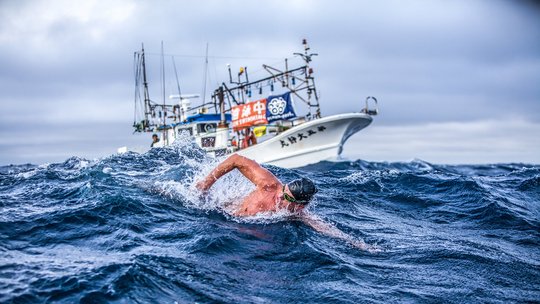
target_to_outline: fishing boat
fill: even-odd
[[[215,157],[236,153],[263,163],[289,168],[299,167],[325,160],[332,159],[340,155],[347,140],[353,135],[369,125],[377,113],[377,99],[370,96],[365,99],[365,106],[361,111],[323,117],[320,110],[319,95],[316,87],[313,69],[310,65],[315,54],[311,53],[307,41],[303,40],[303,52],[293,54],[301,59],[301,66],[290,68],[286,58],[283,70],[265,64],[261,67],[269,74],[256,80],[250,80],[247,71],[247,67],[241,67],[235,80],[228,64],[229,84],[224,82],[215,89],[209,101],[202,100],[199,105],[193,106],[191,101],[199,95],[172,95],[168,98],[178,101],[169,103],[164,100],[160,103],[152,101],[149,97],[144,48],[135,54],[136,91],[135,98],[136,111],[141,113],[134,123],[135,132],[143,132],[152,133],[154,138],[153,147],[162,147],[174,144],[181,138],[185,139],[186,134],[193,137],[196,143],[209,154]],[[301,103],[307,113],[299,114],[297,103]],[[271,95],[263,97],[263,91],[265,87],[270,89]],[[125,147],[118,152],[127,151]]]

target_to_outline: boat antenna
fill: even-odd
[[[135,82],[134,103],[134,114],[133,127],[135,127],[136,128],[134,132],[137,132],[138,128],[137,125],[137,121],[138,117],[137,114],[138,106],[138,102],[140,102],[142,108],[143,105],[141,100],[140,91],[140,82],[141,78],[140,73],[141,73],[140,69],[141,69],[140,59],[140,55],[138,52],[134,52],[134,66]]]
[[[314,79],[312,75],[313,71],[309,64],[312,60],[312,57],[319,55],[316,53],[307,53],[310,49],[306,39],[302,39],[302,43],[304,47],[304,54],[300,53],[294,53],[294,55],[300,55],[305,62],[306,71],[307,93],[308,97],[309,115],[311,114],[311,107],[316,107],[316,112],[315,117],[320,118],[321,115],[320,110],[319,97],[316,88]],[[315,98],[315,103],[314,106],[311,102],[311,95],[313,94]]]
[[[161,77],[163,104],[162,108],[163,120],[163,139],[165,142],[166,138],[166,131],[165,127],[166,123],[166,108],[165,101],[166,103],[165,90],[165,77],[164,56],[164,52],[163,41],[161,41]]]
[[[307,39],[303,39],[302,43],[304,47],[304,54],[300,53],[293,53],[294,55],[298,55],[302,57],[306,63],[307,64],[312,61],[311,57],[319,55],[316,53],[312,53],[308,54],[308,52],[310,49],[310,48],[307,43]]]
[[[178,111],[179,109],[179,119],[180,117],[180,120],[184,113],[181,112],[184,112],[180,109],[182,109],[181,104],[181,99],[182,93],[181,95],[181,90],[179,82],[179,79],[175,62],[174,57],[175,56],[171,56],[174,70],[176,81],[178,93],[178,95],[180,99],[179,106]],[[173,113],[174,111],[174,106],[173,108]]]
[[[179,96],[181,96],[181,90],[179,82],[179,79],[176,66],[174,58],[174,56],[171,56],[173,64],[176,80],[177,87]]]
[[[142,56],[142,71],[143,77],[144,93],[144,97],[145,117],[145,124],[149,126],[149,122],[148,115],[150,115],[150,100],[148,86],[146,70],[145,61],[144,45],[142,42],[141,58]]]
[[[208,61],[208,51],[209,45],[207,41],[206,48],[205,59],[204,72],[203,83],[202,102],[204,103],[206,99],[205,100],[206,89],[207,79]]]

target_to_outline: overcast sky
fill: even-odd
[[[144,43],[149,56],[152,99],[159,100],[159,61],[160,45],[163,40],[166,55],[174,55],[184,93],[202,93],[205,47],[209,44],[208,93],[226,78],[226,63],[235,67],[246,64],[254,76],[263,63],[280,64],[282,59],[302,50],[301,39],[306,38],[317,56],[313,63],[324,115],[360,110],[366,96],[377,96],[380,113],[369,127],[351,138],[344,148],[346,158],[374,161],[408,161],[416,158],[435,163],[482,163],[515,162],[540,163],[540,7],[533,1],[436,1],[290,1],[11,1],[1,0],[0,6],[0,165],[27,163],[37,164],[62,161],[73,155],[91,159],[113,154],[119,146],[148,147],[151,135],[132,135],[134,89],[133,54]]]

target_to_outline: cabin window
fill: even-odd
[[[219,149],[215,150],[215,156],[218,157],[227,155],[227,149],[225,148],[223,149]]]
[[[187,133],[191,136],[193,135],[193,131],[192,128],[181,128],[180,130],[179,128],[177,134],[179,135],[185,132],[186,133]]]
[[[214,147],[215,145],[215,137],[203,137],[205,138],[201,138],[201,146],[204,147],[208,148],[209,147]]]
[[[197,125],[197,132],[200,133],[211,133],[215,132],[217,125],[216,123],[202,123]]]

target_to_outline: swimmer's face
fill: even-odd
[[[298,212],[304,209],[307,204],[298,203],[288,188],[288,186],[284,185],[280,198],[289,211],[294,212]]]

